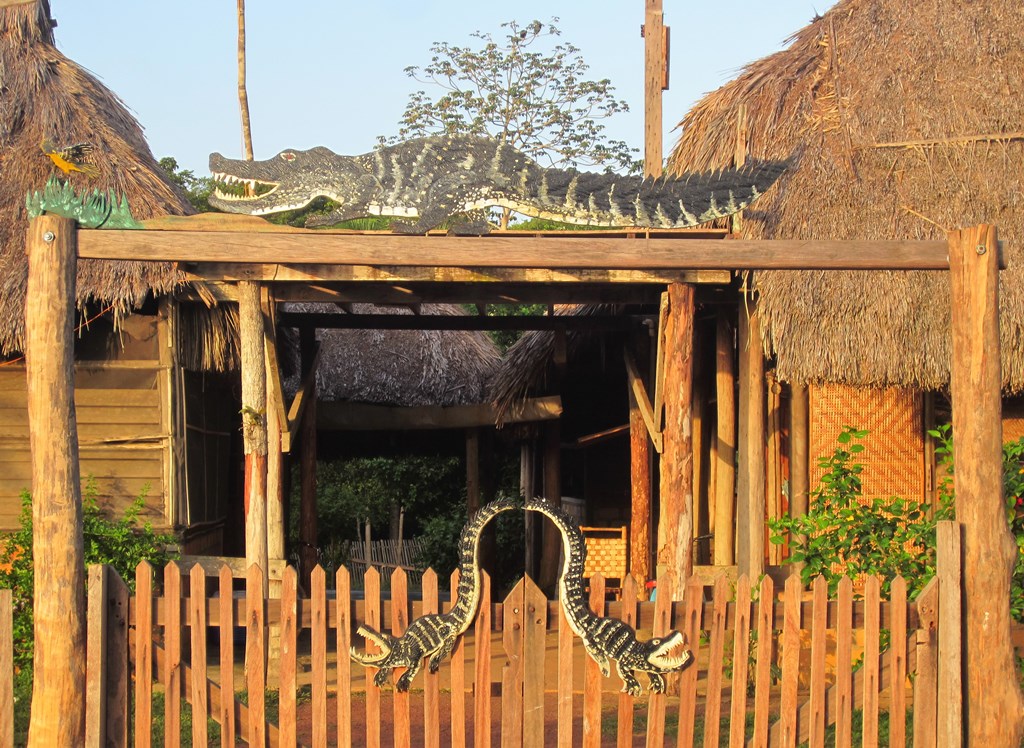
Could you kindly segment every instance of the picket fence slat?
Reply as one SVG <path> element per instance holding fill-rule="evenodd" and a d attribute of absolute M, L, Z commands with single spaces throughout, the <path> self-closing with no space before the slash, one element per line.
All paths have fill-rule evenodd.
<path fill-rule="evenodd" d="M 662 748 L 664 741 L 667 694 L 652 693 L 649 698 L 648 707 L 648 719 L 646 737 L 648 748 Z M 667 588 L 657 596 L 655 603 L 655 613 L 652 631 L 655 637 L 667 634 L 672 629 L 671 612 L 672 607 L 671 596 Z"/>
<path fill-rule="evenodd" d="M 709 655 L 704 728 L 704 748 L 717 748 L 719 741 L 723 680 L 725 637 L 725 618 L 728 590 L 728 583 L 724 576 L 719 576 L 714 586 Z"/>
<path fill-rule="evenodd" d="M 891 582 L 890 595 L 892 613 L 891 642 L 892 660 L 890 686 L 889 734 L 890 748 L 902 748 L 906 743 L 906 694 L 905 689 L 907 674 L 907 642 L 906 609 L 907 587 L 905 579 L 898 577 Z"/>
<path fill-rule="evenodd" d="M 429 668 L 425 668 L 424 683 L 423 725 L 424 731 L 424 748 L 440 748 L 440 672 L 430 673 Z M 439 613 L 438 576 L 433 570 L 429 569 L 422 575 L 421 582 L 424 614 L 432 614 Z M 341 651 L 339 646 L 339 657 Z"/>
<path fill-rule="evenodd" d="M 584 658 L 584 678 L 582 744 L 583 748 L 599 748 L 601 741 L 602 674 L 599 664 L 589 655 Z M 599 616 L 604 616 L 605 594 L 605 580 L 601 574 L 595 574 L 590 580 L 590 591 L 589 604 L 592 611 Z"/>
<path fill-rule="evenodd" d="M 754 718 L 754 731 L 752 741 L 753 748 L 767 748 L 769 733 L 770 683 L 773 652 L 775 608 L 774 603 L 774 582 L 767 574 L 761 581 L 758 594 L 757 623 L 757 657 L 755 669 Z"/>
<path fill-rule="evenodd" d="M 350 656 L 352 620 L 351 607 L 351 582 L 348 568 L 342 567 L 337 570 L 335 577 L 336 583 L 337 614 L 336 619 L 337 633 L 337 741 L 339 746 L 352 745 L 352 703 L 351 684 L 352 668 Z"/>
<path fill-rule="evenodd" d="M 219 635 L 220 657 L 220 676 L 223 693 L 230 697 L 221 699 L 219 709 L 222 739 L 224 745 L 233 746 L 236 741 L 236 727 L 234 701 L 234 640 L 233 589 L 234 577 L 231 569 L 225 565 L 220 568 L 218 577 L 219 585 L 219 604 L 220 616 Z"/>
<path fill-rule="evenodd" d="M 800 601 L 802 590 L 799 578 L 792 574 L 785 583 L 785 601 L 782 638 L 782 678 L 780 704 L 781 745 L 791 748 L 797 744 L 797 727 L 799 671 L 801 648 L 800 632 L 801 626 L 801 610 Z"/>
<path fill-rule="evenodd" d="M 206 635 L 193 635 L 189 638 L 191 642 L 192 726 L 192 745 L 204 747 L 207 743 L 207 719 L 209 712 L 207 677 Z M 192 632 L 206 631 L 206 574 L 201 566 L 195 564 L 190 573 L 190 623 Z"/>
<path fill-rule="evenodd" d="M 178 612 L 164 621 L 165 666 L 162 673 L 162 681 L 165 692 L 164 748 L 177 748 L 180 743 L 181 646 L 181 618 L 180 613 L 181 589 L 181 573 L 177 563 L 171 562 L 165 567 L 164 580 L 164 599 Z"/>
<path fill-rule="evenodd" d="M 819 574 L 812 583 L 813 609 L 811 624 L 811 663 L 809 705 L 810 712 L 808 729 L 809 733 L 809 748 L 824 748 L 826 719 L 826 658 L 827 596 L 828 592 L 826 579 Z"/>
<path fill-rule="evenodd" d="M 520 580 L 505 598 L 503 608 L 503 622 L 502 645 L 507 659 L 501 674 L 501 748 L 523 745 L 523 649 L 523 621 L 525 580 Z"/>
<path fill-rule="evenodd" d="M 152 741 L 152 711 L 153 657 L 152 647 L 153 637 L 153 569 L 147 562 L 143 561 L 136 567 L 136 588 L 135 592 L 136 610 L 135 649 L 135 720 L 134 745 L 138 748 L 150 748 Z"/>
<path fill-rule="evenodd" d="M 557 710 L 558 717 L 557 734 L 557 740 L 558 748 L 573 748 L 573 684 L 574 672 L 573 649 L 576 644 L 575 636 L 570 627 L 563 608 L 559 605 L 558 612 L 558 624 L 557 639 L 558 643 Z"/>
<path fill-rule="evenodd" d="M 618 698 L 617 715 L 617 748 L 629 748 L 632 744 L 632 740 L 634 709 L 634 699 L 630 695 L 620 691 Z M 636 623 L 636 610 L 637 584 L 635 579 L 630 573 L 622 581 L 621 600 L 622 606 L 620 619 L 627 625 L 635 629 Z"/>
<path fill-rule="evenodd" d="M 365 667 L 366 707 L 365 724 L 366 736 L 366 744 L 368 748 L 381 748 L 381 725 L 380 692 L 374 683 L 375 668 Z M 365 623 L 379 632 L 381 629 L 380 586 L 380 574 L 375 568 L 369 568 L 364 577 Z M 365 646 L 367 653 L 379 652 L 378 646 L 364 639 L 358 646 Z"/>
<path fill-rule="evenodd" d="M 481 600 L 474 631 L 477 648 L 474 687 L 474 716 L 473 723 L 475 748 L 491 748 L 491 709 L 490 705 L 492 605 L 490 574 L 485 571 L 481 571 Z"/>
<path fill-rule="evenodd" d="M 266 745 L 266 727 L 264 695 L 266 691 L 266 674 L 264 669 L 266 646 L 265 632 L 266 620 L 266 596 L 263 573 L 256 564 L 252 564 L 247 571 L 246 580 L 246 649 L 245 653 L 246 687 L 249 696 L 248 707 L 248 727 L 249 741 L 259 746 Z"/>
<path fill-rule="evenodd" d="M 467 748 L 466 724 L 466 638 L 464 635 L 459 638 L 451 660 L 450 690 L 451 694 L 451 712 L 450 717 L 452 744 L 452 748 Z M 457 596 L 460 574 L 458 568 L 450 575 L 450 598 L 453 602 Z"/>
<path fill-rule="evenodd" d="M 406 572 L 400 568 L 393 571 L 391 575 L 391 633 L 397 639 L 403 635 L 409 624 L 408 582 Z M 401 692 L 396 687 L 392 694 L 394 744 L 398 746 L 410 745 L 411 739 L 410 696 L 408 692 Z M 403 668 L 393 672 L 392 681 L 396 686 L 398 679 L 407 671 Z"/>
<path fill-rule="evenodd" d="M 697 579 L 690 578 L 684 589 L 684 618 L 677 625 L 686 638 L 686 643 L 695 661 L 684 670 L 679 682 L 680 697 L 677 744 L 678 748 L 688 748 L 692 745 L 695 727 L 699 663 L 701 656 L 701 641 L 700 632 L 703 597 L 703 588 Z"/>
<path fill-rule="evenodd" d="M 864 745 L 878 745 L 879 714 L 880 620 L 879 612 L 880 604 L 880 586 L 877 577 L 870 577 L 865 580 L 864 591 L 866 607 L 866 617 L 864 639 L 864 653 L 862 670 L 864 674 L 863 685 L 864 690 L 863 703 L 863 721 L 862 730 Z"/>
<path fill-rule="evenodd" d="M 939 582 L 938 578 L 933 578 L 919 595 L 916 602 L 921 623 L 915 637 L 917 663 L 915 668 L 914 709 L 915 714 L 913 744 L 917 748 L 935 748 L 937 741 L 938 709 L 938 667 L 939 655 L 938 614 Z"/>
<path fill-rule="evenodd" d="M 14 719 L 13 666 L 13 606 L 11 589 L 0 589 L 0 748 L 14 748 Z"/>
<path fill-rule="evenodd" d="M 312 673 L 311 698 L 312 743 L 315 748 L 327 748 L 327 647 L 326 638 L 328 623 L 326 597 L 326 575 L 324 569 L 318 564 L 312 569 L 310 576 L 310 593 L 313 624 L 311 638 L 311 669 Z"/>
<path fill-rule="evenodd" d="M 279 703 L 279 719 L 280 741 L 282 747 L 294 748 L 297 742 L 297 707 L 296 698 L 297 676 L 297 575 L 293 567 L 286 567 L 282 576 L 280 603 L 281 613 L 280 644 Z"/>
<path fill-rule="evenodd" d="M 524 577 L 524 610 L 525 618 L 523 644 L 524 648 L 523 665 L 524 684 L 523 691 L 524 724 L 523 731 L 524 746 L 545 745 L 544 694 L 546 635 L 548 623 L 548 610 L 546 597 L 536 584 L 528 577 Z"/>
<path fill-rule="evenodd" d="M 852 744 L 853 694 L 852 616 L 853 596 L 852 580 L 844 576 L 838 587 L 839 609 L 837 623 L 837 669 L 835 687 L 836 701 L 836 732 L 837 748 L 849 748 Z"/>
<path fill-rule="evenodd" d="M 748 575 L 741 575 L 737 581 L 736 590 L 737 613 L 733 644 L 733 676 L 731 688 L 730 730 L 729 743 L 732 748 L 742 748 L 745 744 L 746 738 L 747 688 L 749 665 L 751 592 L 750 581 Z"/>

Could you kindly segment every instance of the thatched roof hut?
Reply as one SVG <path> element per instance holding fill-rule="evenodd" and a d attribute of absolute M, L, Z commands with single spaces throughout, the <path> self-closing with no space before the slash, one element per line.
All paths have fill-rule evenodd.
<path fill-rule="evenodd" d="M 144 219 L 161 214 L 181 215 L 193 212 L 184 195 L 166 177 L 149 150 L 139 126 L 119 98 L 88 72 L 55 49 L 48 0 L 0 8 L 0 218 L 0 354 L 7 355 L 22 347 L 24 298 L 27 270 L 24 243 L 27 222 L 25 199 L 27 191 L 41 189 L 54 168 L 39 146 L 44 137 L 59 145 L 86 141 L 94 145 L 99 176 L 88 180 L 80 176 L 72 181 L 76 187 L 94 187 L 126 195 L 135 218 Z M 87 260 L 78 263 L 78 304 L 98 302 L 111 307 L 116 315 L 123 315 L 142 302 L 149 293 L 169 293 L 181 280 L 174 263 Z"/>
<path fill-rule="evenodd" d="M 345 401 L 402 407 L 429 405 L 453 406 L 484 402 L 486 385 L 500 362 L 500 353 L 489 337 L 482 332 L 422 330 L 344 329 L 321 329 L 317 335 L 322 349 L 317 375 L 318 399 L 325 401 Z M 352 304 L 351 312 L 357 314 L 413 314 L 408 307 L 383 307 L 370 304 Z M 418 314 L 446 316 L 464 314 L 460 307 L 446 304 L 423 304 Z M 338 312 L 332 304 L 288 304 L 285 311 L 312 313 Z M 286 390 L 297 387 L 297 376 L 286 382 Z"/>
<path fill-rule="evenodd" d="M 1024 5 L 1017 0 L 963 3 L 952 0 L 842 0 L 793 36 L 786 49 L 748 65 L 737 78 L 701 99 L 679 124 L 681 136 L 668 162 L 672 171 L 717 168 L 733 163 L 741 114 L 745 110 L 745 152 L 751 158 L 796 158 L 794 167 L 745 219 L 745 233 L 752 238 L 821 239 L 941 239 L 945 230 L 984 222 L 998 225 L 1009 267 L 1002 275 L 1001 298 L 1004 386 L 1009 392 L 1024 389 L 1024 299 L 1023 209 L 1024 123 Z M 791 381 L 828 381 L 858 385 L 900 385 L 936 390 L 948 385 L 950 361 L 948 276 L 939 272 L 770 272 L 756 273 L 766 346 L 775 356 L 778 376 Z"/>

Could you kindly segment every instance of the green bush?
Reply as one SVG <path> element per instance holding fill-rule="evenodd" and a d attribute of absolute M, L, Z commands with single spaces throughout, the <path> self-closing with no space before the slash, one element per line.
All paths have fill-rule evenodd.
<path fill-rule="evenodd" d="M 139 515 L 144 505 L 145 491 L 128 506 L 119 518 L 109 518 L 98 505 L 95 483 L 90 477 L 83 486 L 83 524 L 85 565 L 106 564 L 114 567 L 133 591 L 136 567 L 143 560 L 161 566 L 174 556 L 167 548 L 177 542 L 175 535 L 156 533 L 148 522 L 139 525 Z M 34 646 L 32 610 L 33 592 L 33 538 L 31 496 L 27 491 L 22 493 L 22 508 L 18 530 L 0 537 L 0 588 L 11 588 L 14 608 L 14 624 L 15 664 L 22 670 L 31 669 Z"/>

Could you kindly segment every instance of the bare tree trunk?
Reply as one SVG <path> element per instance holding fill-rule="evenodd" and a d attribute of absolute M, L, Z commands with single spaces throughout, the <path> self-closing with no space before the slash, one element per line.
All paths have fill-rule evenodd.
<path fill-rule="evenodd" d="M 238 91 L 241 120 L 243 153 L 246 160 L 254 159 L 253 152 L 251 130 L 246 84 L 245 16 L 245 0 L 238 0 L 237 4 L 238 12 L 238 42 L 237 46 L 238 64 Z"/>

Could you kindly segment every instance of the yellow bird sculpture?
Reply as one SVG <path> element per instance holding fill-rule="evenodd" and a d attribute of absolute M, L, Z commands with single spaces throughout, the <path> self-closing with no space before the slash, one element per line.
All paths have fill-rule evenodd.
<path fill-rule="evenodd" d="M 88 143 L 80 143 L 57 149 L 48 139 L 44 139 L 40 146 L 43 153 L 52 161 L 55 166 L 68 175 L 74 172 L 79 172 L 90 178 L 98 176 L 99 172 L 98 168 L 95 164 L 89 163 L 94 147 Z"/>

